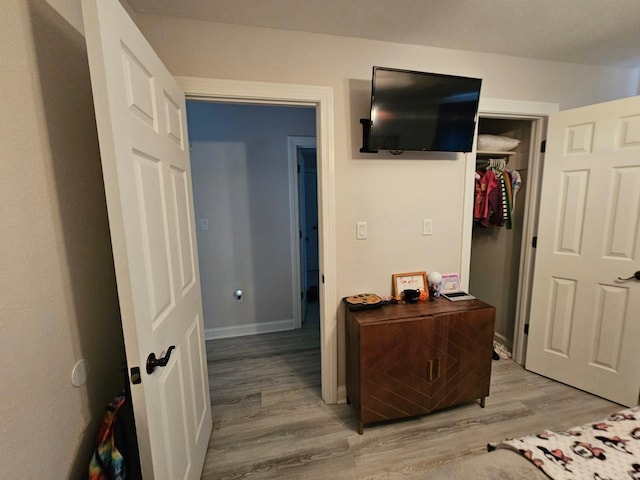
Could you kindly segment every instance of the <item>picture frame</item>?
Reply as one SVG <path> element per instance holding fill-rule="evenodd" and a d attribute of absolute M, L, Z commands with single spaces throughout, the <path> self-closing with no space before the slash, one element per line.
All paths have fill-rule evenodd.
<path fill-rule="evenodd" d="M 461 283 L 459 274 L 455 273 L 451 273 L 449 274 L 442 274 L 441 293 L 446 293 L 457 292 L 461 290 Z"/>
<path fill-rule="evenodd" d="M 419 272 L 399 273 L 392 275 L 393 291 L 393 296 L 397 298 L 400 296 L 405 289 L 419 289 L 428 292 L 427 272 L 423 271 L 417 271 Z"/>

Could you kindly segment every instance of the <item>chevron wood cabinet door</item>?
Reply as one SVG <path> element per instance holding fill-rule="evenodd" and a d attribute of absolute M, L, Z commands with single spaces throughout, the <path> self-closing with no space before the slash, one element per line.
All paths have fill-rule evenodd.
<path fill-rule="evenodd" d="M 389 305 L 378 309 L 346 312 L 346 375 L 348 400 L 354 407 L 359 418 L 359 434 L 366 424 L 426 414 L 435 410 L 476 400 L 483 406 L 485 397 L 489 395 L 493 342 L 495 308 L 479 300 L 455 302 L 441 299 L 435 302 Z"/>

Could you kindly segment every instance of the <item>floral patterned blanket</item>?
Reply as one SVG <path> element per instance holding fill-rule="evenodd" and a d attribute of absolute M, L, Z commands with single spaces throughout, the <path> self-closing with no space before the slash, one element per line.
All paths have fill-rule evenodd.
<path fill-rule="evenodd" d="M 640 480 L 640 406 L 618 412 L 600 421 L 576 427 L 564 432 L 544 431 L 536 435 L 532 435 L 488 445 L 488 450 L 503 449 L 513 450 L 527 459 L 553 480 L 612 480 L 627 479 Z"/>

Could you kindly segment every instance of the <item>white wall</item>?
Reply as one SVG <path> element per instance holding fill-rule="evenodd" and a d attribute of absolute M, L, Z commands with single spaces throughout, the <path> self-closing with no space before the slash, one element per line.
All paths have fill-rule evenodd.
<path fill-rule="evenodd" d="M 106 404 L 124 385 L 120 368 L 124 353 L 95 122 L 84 38 L 76 28 L 79 4 L 62 15 L 43 1 L 5 0 L 0 21 L 0 235 L 0 399 L 0 478 L 85 478 L 99 422 Z M 72 366 L 82 358 L 89 360 L 88 382 L 77 388 L 71 385 Z"/>
<path fill-rule="evenodd" d="M 557 103 L 562 109 L 634 95 L 638 84 L 638 70 L 622 69 L 544 61 L 418 46 L 181 19 L 140 13 L 136 21 L 173 75 L 326 86 L 334 88 L 336 218 L 337 294 L 334 301 L 338 315 L 337 335 L 343 331 L 340 297 L 368 291 L 385 295 L 391 292 L 392 273 L 422 270 L 460 271 L 462 251 L 462 211 L 464 200 L 464 163 L 461 155 L 417 154 L 393 157 L 387 153 L 360 155 L 361 131 L 359 119 L 368 116 L 371 66 L 378 65 L 484 78 L 482 97 Z M 368 240 L 355 240 L 356 221 L 368 221 Z M 343 339 L 339 338 L 339 384 L 344 384 Z M 421 236 L 423 218 L 433 218 L 433 236 Z"/>
<path fill-rule="evenodd" d="M 0 424 L 0 478 L 82 478 L 94 438 L 98 418 L 121 379 L 116 369 L 123 355 L 114 277 L 100 180 L 97 143 L 82 30 L 80 0 L 6 0 L 0 18 L 0 200 L 0 332 L 1 369 Z M 559 103 L 564 108 L 633 95 L 638 89 L 638 72 L 394 44 L 140 15 L 139 24 L 174 74 L 332 86 L 335 92 L 338 271 L 340 295 L 368 290 L 383 292 L 390 290 L 390 273 L 421 268 L 454 269 L 458 262 L 459 248 L 462 167 L 459 161 L 394 159 L 359 155 L 360 132 L 358 119 L 367 113 L 370 68 L 373 64 L 484 77 L 483 96 Z M 74 363 L 84 356 L 91 364 L 88 383 L 77 389 L 70 385 L 70 373 Z M 420 238 L 417 222 L 424 214 L 434 218 L 434 237 Z M 370 240 L 358 242 L 354 240 L 356 220 L 369 220 Z"/>
<path fill-rule="evenodd" d="M 359 119 L 368 115 L 371 67 L 378 65 L 483 77 L 483 95 L 487 97 L 558 103 L 565 108 L 636 94 L 638 71 L 543 61 L 313 34 L 248 27 L 140 14 L 138 20 L 140 27 L 171 71 L 178 75 L 332 86 L 335 93 L 335 133 L 338 281 L 338 296 L 367 291 L 389 294 L 391 287 L 391 273 L 420 270 L 456 271 L 460 268 L 462 195 L 464 170 L 461 159 L 442 155 L 421 155 L 429 160 L 412 159 L 406 154 L 396 158 L 388 154 L 368 155 L 357 152 L 362 143 Z M 355 241 L 355 221 L 368 221 L 369 240 Z M 420 236 L 423 217 L 433 218 L 434 236 Z"/>
<path fill-rule="evenodd" d="M 315 108 L 307 108 L 221 104 L 201 102 L 189 102 L 187 107 L 196 221 L 198 228 L 198 247 L 206 336 L 212 338 L 293 328 L 292 275 L 300 275 L 293 271 L 292 258 L 290 206 L 293 193 L 289 189 L 288 136 L 315 136 Z M 243 299 L 239 303 L 232 294 L 238 287 L 244 291 Z M 208 220 L 208 231 L 200 228 L 200 219 Z"/>

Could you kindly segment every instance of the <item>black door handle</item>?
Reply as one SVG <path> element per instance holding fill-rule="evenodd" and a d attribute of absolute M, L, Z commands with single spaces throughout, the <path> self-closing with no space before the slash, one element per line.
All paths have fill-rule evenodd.
<path fill-rule="evenodd" d="M 157 367 L 162 367 L 166 366 L 169 360 L 170 356 L 172 352 L 175 348 L 175 346 L 170 346 L 167 351 L 164 357 L 156 358 L 155 353 L 149 354 L 146 364 L 146 370 L 148 374 L 152 374 Z"/>
<path fill-rule="evenodd" d="M 623 281 L 625 281 L 633 279 L 640 281 L 640 271 L 636 271 L 633 275 L 627 278 L 624 278 L 618 277 L 618 280 Z"/>

